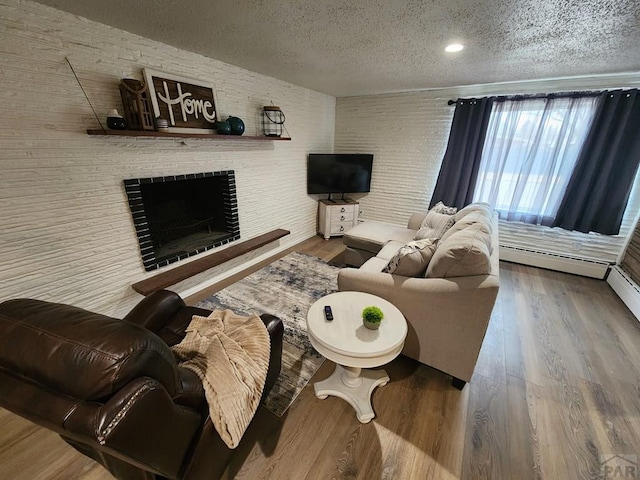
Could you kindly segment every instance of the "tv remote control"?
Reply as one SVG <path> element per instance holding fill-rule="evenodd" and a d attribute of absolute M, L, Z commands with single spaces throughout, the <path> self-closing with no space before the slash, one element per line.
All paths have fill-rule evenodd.
<path fill-rule="evenodd" d="M 333 320 L 333 316 L 332 311 L 330 306 L 325 306 L 324 309 L 324 314 L 325 318 L 327 321 L 331 321 Z"/>

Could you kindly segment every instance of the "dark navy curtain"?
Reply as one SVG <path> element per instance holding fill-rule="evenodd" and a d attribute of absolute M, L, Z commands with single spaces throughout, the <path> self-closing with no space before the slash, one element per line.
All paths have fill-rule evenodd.
<path fill-rule="evenodd" d="M 472 202 L 475 187 L 489 120 L 494 98 L 489 98 L 462 100 L 457 100 L 447 147 L 431 201 L 430 208 L 440 201 L 447 205 L 461 208 Z"/>
<path fill-rule="evenodd" d="M 618 234 L 640 160 L 640 96 L 637 89 L 603 92 L 590 130 L 585 141 L 553 224 L 564 229 L 585 232 L 591 231 L 609 235 Z"/>

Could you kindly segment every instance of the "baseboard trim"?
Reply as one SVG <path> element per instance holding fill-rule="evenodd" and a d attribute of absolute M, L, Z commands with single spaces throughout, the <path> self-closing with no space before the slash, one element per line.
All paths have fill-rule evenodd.
<path fill-rule="evenodd" d="M 608 283 L 637 319 L 640 321 L 640 288 L 634 281 L 630 279 L 618 265 L 612 267 L 606 282 Z"/>
<path fill-rule="evenodd" d="M 604 261 L 585 259 L 538 251 L 505 245 L 500 245 L 500 259 L 505 261 L 573 274 L 599 279 L 604 279 L 611 265 Z"/>

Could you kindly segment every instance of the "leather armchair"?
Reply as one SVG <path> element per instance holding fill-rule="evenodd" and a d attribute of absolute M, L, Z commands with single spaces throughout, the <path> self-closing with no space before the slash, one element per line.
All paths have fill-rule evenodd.
<path fill-rule="evenodd" d="M 178 366 L 169 347 L 180 342 L 193 314 L 208 316 L 210 311 L 187 306 L 177 294 L 169 291 L 158 291 L 146 297 L 122 320 L 90 312 L 76 307 L 30 299 L 9 300 L 0 304 L 0 406 L 60 434 L 63 439 L 79 451 L 104 465 L 116 478 L 126 480 L 179 479 L 183 480 L 218 479 L 224 471 L 233 452 L 223 442 L 210 421 L 202 383 L 194 373 Z M 281 320 L 271 315 L 261 315 L 271 338 L 271 357 L 263 397 L 267 395 L 279 375 L 281 364 L 283 327 Z"/>

